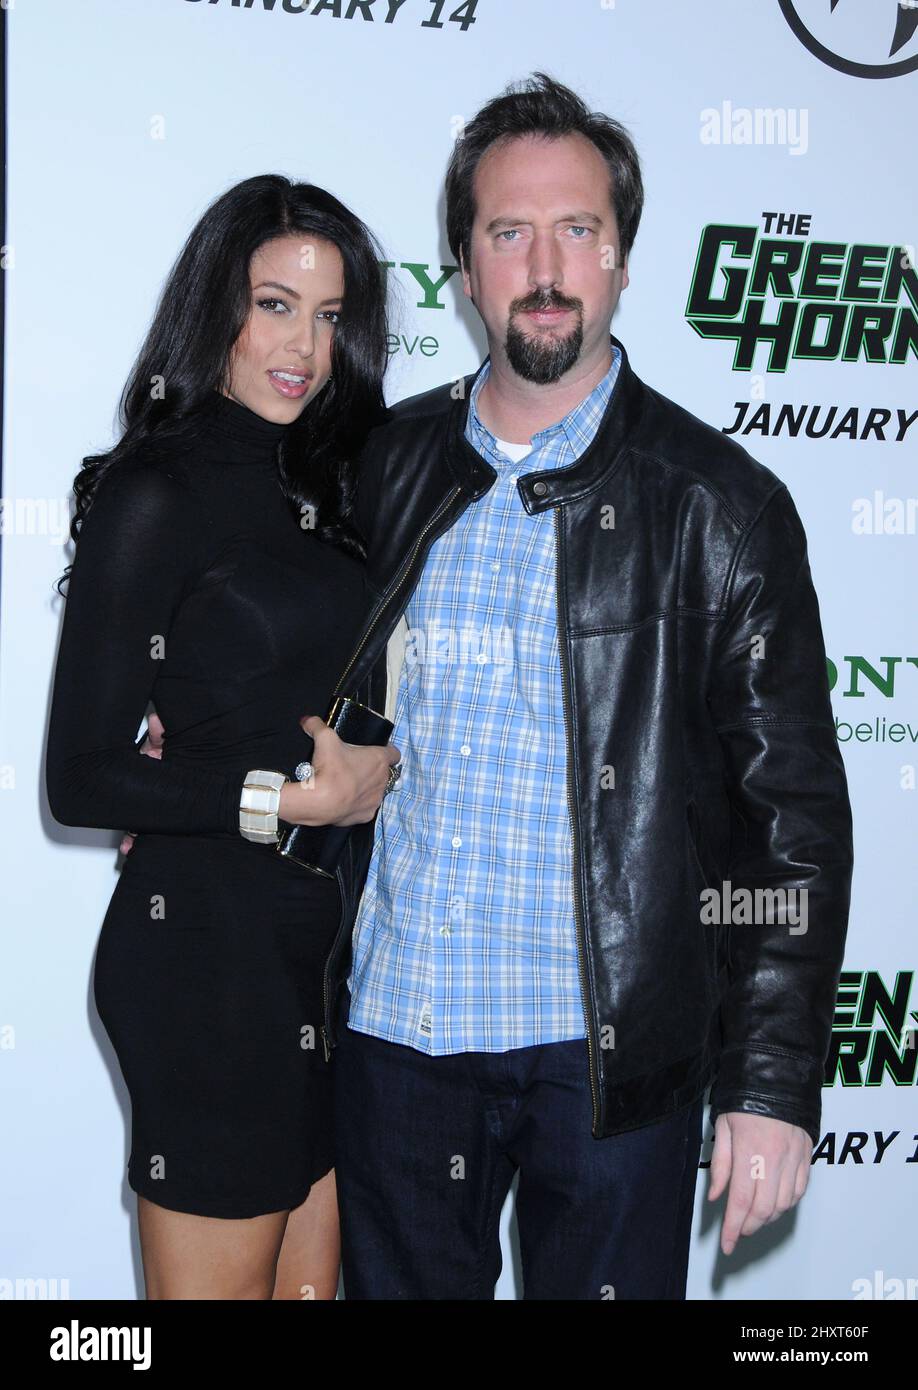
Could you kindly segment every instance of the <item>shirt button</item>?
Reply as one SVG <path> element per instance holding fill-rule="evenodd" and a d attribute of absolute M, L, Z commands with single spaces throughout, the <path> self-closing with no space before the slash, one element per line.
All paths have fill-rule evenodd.
<path fill-rule="evenodd" d="M 450 927 L 444 925 L 439 928 L 439 934 L 445 937 L 450 935 Z"/>
<path fill-rule="evenodd" d="M 460 752 L 464 755 L 468 755 L 471 751 L 470 745 L 464 743 L 461 747 Z"/>
<path fill-rule="evenodd" d="M 500 562 L 491 562 L 491 567 L 492 571 L 497 572 L 499 571 L 501 567 Z"/>
<path fill-rule="evenodd" d="M 459 847 L 462 845 L 462 841 L 461 837 L 457 835 L 453 837 L 451 842 L 453 847 Z"/>
<path fill-rule="evenodd" d="M 516 484 L 519 475 L 514 473 L 514 474 L 509 475 L 509 482 Z"/>

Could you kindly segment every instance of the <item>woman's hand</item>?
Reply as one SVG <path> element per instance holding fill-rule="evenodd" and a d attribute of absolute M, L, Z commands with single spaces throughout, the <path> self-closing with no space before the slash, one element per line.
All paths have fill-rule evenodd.
<path fill-rule="evenodd" d="M 147 735 L 139 750 L 141 754 L 161 759 L 163 750 L 163 743 L 165 731 L 161 721 L 155 712 L 151 712 L 148 717 L 147 724 Z M 126 856 L 133 846 L 135 835 L 130 832 L 126 832 L 120 843 L 119 849 L 122 854 Z"/>
<path fill-rule="evenodd" d="M 400 750 L 393 744 L 382 746 L 360 746 L 346 743 L 318 716 L 304 716 L 299 722 L 304 731 L 315 741 L 312 762 L 315 774 L 307 783 L 289 782 L 280 791 L 279 819 L 293 824 L 316 825 L 349 825 L 371 821 L 379 808 L 388 782 L 389 768 L 400 760 Z"/>

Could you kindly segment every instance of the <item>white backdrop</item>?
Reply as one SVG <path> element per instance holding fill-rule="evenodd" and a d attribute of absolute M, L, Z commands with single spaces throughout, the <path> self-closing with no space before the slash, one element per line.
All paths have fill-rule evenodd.
<path fill-rule="evenodd" d="M 837 268 L 851 244 L 869 244 L 876 259 L 918 240 L 913 152 L 918 34 L 902 39 L 892 75 L 861 76 L 852 65 L 886 63 L 900 12 L 895 0 L 716 0 L 686 6 L 681 0 L 496 0 L 351 4 L 336 0 L 6 0 L 9 48 L 6 357 L 0 646 L 0 838 L 5 909 L 0 987 L 0 1297 L 38 1295 L 134 1299 L 143 1293 L 127 1179 L 128 1101 L 115 1058 L 92 1004 L 90 977 L 97 933 L 115 882 L 117 835 L 57 827 L 44 804 L 41 770 L 61 604 L 51 585 L 66 564 L 66 500 L 80 457 L 110 444 L 117 397 L 167 271 L 190 227 L 214 196 L 242 178 L 272 170 L 328 187 L 373 226 L 385 247 L 400 307 L 387 393 L 391 401 L 475 369 L 487 348 L 455 275 L 427 302 L 406 263 L 425 266 L 434 283 L 452 262 L 443 230 L 442 173 L 460 123 L 510 81 L 542 68 L 630 127 L 643 161 L 648 197 L 615 327 L 639 375 L 719 428 L 731 429 L 743 403 L 758 429 L 735 436 L 788 483 L 806 526 L 828 651 L 839 672 L 833 695 L 853 797 L 857 858 L 846 970 L 852 971 L 837 1034 L 851 1070 L 824 1088 L 823 1139 L 802 1206 L 722 1258 L 700 1174 L 689 1284 L 690 1299 L 888 1297 L 918 1271 L 911 1196 L 916 1170 L 915 1051 L 901 1031 L 914 1018 L 914 938 L 918 651 L 914 618 L 918 412 L 915 349 L 901 362 L 791 357 L 784 371 L 768 371 L 767 347 L 756 348 L 752 371 L 734 369 L 734 342 L 694 332 L 686 314 L 701 234 L 711 224 L 766 230 L 765 213 L 791 214 L 783 240 L 841 244 L 822 268 L 827 302 L 848 326 L 856 305 L 840 302 Z M 837 411 L 824 438 L 775 432 L 781 405 Z M 915 275 L 906 258 L 905 285 L 888 307 L 901 334 L 915 318 Z M 518 1297 L 507 1201 L 499 1298 Z M 871 981 L 896 994 L 899 1013 L 858 1006 Z M 894 1045 L 903 1061 L 870 1077 L 867 1060 Z M 766 322 L 802 290 L 796 275 L 790 299 L 765 295 Z M 862 437 L 870 409 L 891 412 L 887 424 Z M 867 302 L 882 280 L 855 277 Z M 726 246 L 718 265 L 750 266 Z M 718 268 L 711 293 L 722 296 L 727 281 Z M 892 356 L 893 331 L 875 355 Z"/>

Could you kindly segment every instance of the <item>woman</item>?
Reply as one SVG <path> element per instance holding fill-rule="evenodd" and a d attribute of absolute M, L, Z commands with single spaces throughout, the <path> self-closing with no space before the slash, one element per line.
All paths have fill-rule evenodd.
<path fill-rule="evenodd" d="M 302 760 L 312 759 L 313 778 L 285 782 L 269 809 L 288 824 L 352 824 L 373 819 L 399 749 L 348 746 L 311 711 L 325 712 L 366 613 L 362 541 L 351 523 L 356 457 L 368 429 L 383 418 L 386 313 L 378 247 L 366 227 L 334 197 L 318 188 L 267 175 L 245 180 L 218 199 L 195 226 L 170 276 L 122 398 L 123 438 L 109 453 L 87 458 L 75 481 L 74 554 L 54 684 L 46 772 L 51 813 L 62 823 L 137 832 L 102 926 L 94 972 L 95 1001 L 122 1068 L 133 1106 L 129 1183 L 136 1192 L 148 1298 L 335 1298 L 338 1273 L 338 1230 L 331 1148 L 331 1077 L 318 1036 L 323 1019 L 322 973 L 341 916 L 337 881 L 313 874 L 272 850 L 276 819 L 239 814 L 266 769 L 291 778 Z M 141 756 L 134 739 L 150 702 L 167 729 L 165 758 Z"/>

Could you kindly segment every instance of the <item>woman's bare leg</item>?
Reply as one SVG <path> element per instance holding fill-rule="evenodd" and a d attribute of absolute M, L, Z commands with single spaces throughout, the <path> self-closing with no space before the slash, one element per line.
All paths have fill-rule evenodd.
<path fill-rule="evenodd" d="M 340 1243 L 335 1178 L 333 1169 L 327 1175 L 313 1185 L 305 1201 L 298 1207 L 290 1212 L 278 1259 L 273 1296 L 274 1300 L 334 1300 L 337 1292 L 340 1260 Z"/>
<path fill-rule="evenodd" d="M 275 1270 L 288 1216 L 285 1210 L 248 1219 L 227 1219 L 199 1216 L 166 1209 L 138 1195 L 138 1219 L 147 1299 L 271 1300 Z"/>

